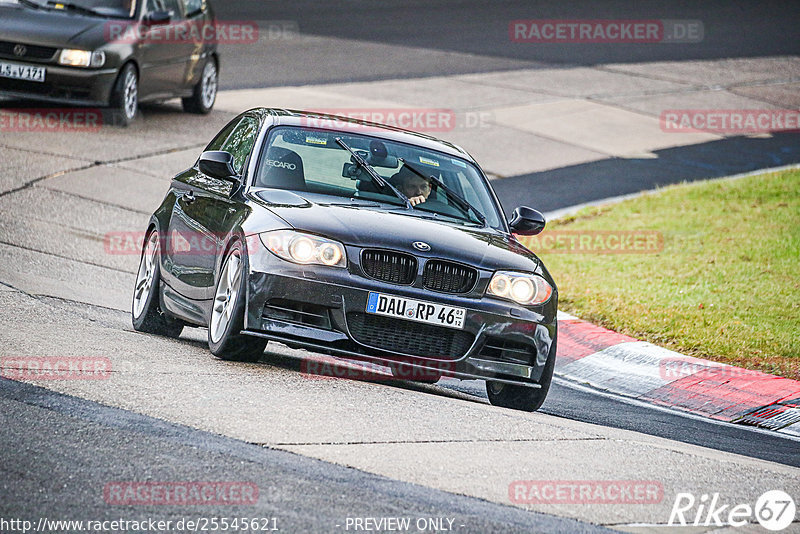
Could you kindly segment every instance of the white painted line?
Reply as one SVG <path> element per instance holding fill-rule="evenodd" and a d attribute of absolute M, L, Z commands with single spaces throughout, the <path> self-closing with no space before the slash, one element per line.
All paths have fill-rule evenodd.
<path fill-rule="evenodd" d="M 795 423 L 784 428 L 778 430 L 777 432 L 782 433 L 787 435 L 796 436 L 800 439 L 800 423 Z"/>
<path fill-rule="evenodd" d="M 662 364 L 666 360 L 685 359 L 685 355 L 642 341 L 618 343 L 617 344 L 572 362 L 559 369 L 561 375 L 572 380 L 589 384 L 597 388 L 628 396 L 638 397 L 674 381 L 665 378 L 665 369 Z"/>

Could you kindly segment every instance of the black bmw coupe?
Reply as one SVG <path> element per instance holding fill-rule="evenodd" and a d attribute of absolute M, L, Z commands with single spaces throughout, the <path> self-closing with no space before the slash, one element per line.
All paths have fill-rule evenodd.
<path fill-rule="evenodd" d="M 421 370 L 421 380 L 433 382 L 441 376 L 485 380 L 489 399 L 495 405 L 530 411 L 538 410 L 547 395 L 556 358 L 557 289 L 543 263 L 514 237 L 540 233 L 546 224 L 541 213 L 520 206 L 507 221 L 484 173 L 470 155 L 457 146 L 423 134 L 330 115 L 262 108 L 245 112 L 229 123 L 209 144 L 193 167 L 175 176 L 166 197 L 151 218 L 145 237 L 132 303 L 133 326 L 140 331 L 177 337 L 185 325 L 207 327 L 210 352 L 224 360 L 257 361 L 270 341 L 345 358 L 378 362 L 401 376 L 401 369 Z"/>

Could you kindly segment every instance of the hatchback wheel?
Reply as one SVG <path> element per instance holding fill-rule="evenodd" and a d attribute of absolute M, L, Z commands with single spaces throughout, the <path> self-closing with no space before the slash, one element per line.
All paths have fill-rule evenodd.
<path fill-rule="evenodd" d="M 127 64 L 121 71 L 113 90 L 111 100 L 111 107 L 114 114 L 113 120 L 113 124 L 124 127 L 130 125 L 136 117 L 138 106 L 138 98 L 139 94 L 138 83 L 138 75 L 135 67 L 131 64 Z"/>
<path fill-rule="evenodd" d="M 206 114 L 210 112 L 214 105 L 216 99 L 218 84 L 218 72 L 215 60 L 211 57 L 205 64 L 199 81 L 194 88 L 192 97 L 182 98 L 182 103 L 184 111 L 197 114 Z"/>

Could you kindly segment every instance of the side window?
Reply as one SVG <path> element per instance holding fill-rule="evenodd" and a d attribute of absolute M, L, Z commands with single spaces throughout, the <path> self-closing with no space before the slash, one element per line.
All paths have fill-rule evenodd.
<path fill-rule="evenodd" d="M 470 182 L 462 172 L 457 172 L 458 180 L 459 184 L 463 187 L 463 195 L 468 202 L 474 206 L 482 206 L 480 199 L 474 189 Z"/>
<path fill-rule="evenodd" d="M 196 15 L 204 10 L 205 6 L 205 0 L 182 0 L 185 12 L 188 18 Z"/>
<path fill-rule="evenodd" d="M 238 117 L 227 124 L 206 147 L 203 151 L 214 151 L 223 150 L 221 148 L 234 129 L 242 121 L 241 117 Z"/>
<path fill-rule="evenodd" d="M 172 13 L 173 20 L 180 20 L 182 17 L 182 11 L 180 7 L 179 0 L 147 0 L 146 8 L 148 13 L 159 11 L 168 11 Z"/>
<path fill-rule="evenodd" d="M 230 133 L 227 138 L 218 150 L 222 150 L 231 153 L 234 157 L 234 165 L 238 173 L 241 173 L 245 163 L 255 143 L 259 128 L 259 121 L 255 118 L 251 116 L 245 116 Z"/>

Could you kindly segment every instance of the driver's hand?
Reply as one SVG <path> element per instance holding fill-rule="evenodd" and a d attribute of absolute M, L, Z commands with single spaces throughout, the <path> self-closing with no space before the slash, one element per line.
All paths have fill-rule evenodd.
<path fill-rule="evenodd" d="M 419 204 L 423 203 L 427 200 L 426 199 L 423 195 L 413 197 L 409 197 L 409 200 L 412 206 L 415 206 Z"/>

